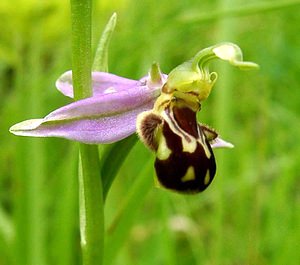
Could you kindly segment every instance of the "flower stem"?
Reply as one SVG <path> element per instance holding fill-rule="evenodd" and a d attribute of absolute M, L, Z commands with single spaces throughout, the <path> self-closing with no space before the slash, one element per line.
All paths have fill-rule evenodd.
<path fill-rule="evenodd" d="M 99 171 L 100 173 L 99 165 L 98 150 L 96 146 L 92 146 L 81 144 L 80 145 L 79 181 L 79 194 L 80 216 L 80 226 L 81 244 L 83 265 L 102 264 L 103 256 L 104 232 L 104 207 L 102 195 L 102 187 L 101 178 L 99 178 Z"/>
<path fill-rule="evenodd" d="M 104 209 L 102 191 L 102 184 L 100 176 L 99 156 L 97 146 L 91 145 L 80 144 L 79 184 L 80 225 L 82 256 L 83 265 L 102 264 L 103 256 L 104 226 Z M 91 67 L 92 63 L 91 40 L 91 24 L 92 0 L 71 0 L 72 26 L 72 50 L 73 72 L 74 98 L 78 100 L 92 95 L 91 82 Z"/>

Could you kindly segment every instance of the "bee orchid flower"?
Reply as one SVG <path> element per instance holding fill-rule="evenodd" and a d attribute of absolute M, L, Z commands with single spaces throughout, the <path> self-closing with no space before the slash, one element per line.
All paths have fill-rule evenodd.
<path fill-rule="evenodd" d="M 213 86 L 217 79 L 217 73 L 209 71 L 208 67 L 211 60 L 218 58 L 227 61 L 231 64 L 243 69 L 257 67 L 256 64 L 249 62 L 243 62 L 240 48 L 232 43 L 225 43 L 213 46 L 200 51 L 190 60 L 180 65 L 170 72 L 166 82 L 162 88 L 162 93 L 156 101 L 152 110 L 141 113 L 137 119 L 137 130 L 141 139 L 147 147 L 156 154 L 155 166 L 157 181 L 160 186 L 180 193 L 189 194 L 197 193 L 206 189 L 213 180 L 216 172 L 216 164 L 212 147 L 234 147 L 230 144 L 220 139 L 217 132 L 205 125 L 198 122 L 196 116 L 197 112 L 200 111 L 202 102 L 207 99 L 211 92 Z"/>
<path fill-rule="evenodd" d="M 213 58 L 217 58 L 228 61 L 232 64 L 244 68 L 256 66 L 252 63 L 242 62 L 240 49 L 236 45 L 229 43 L 223 43 L 203 50 L 196 55 L 198 59 L 184 63 L 173 70 L 169 76 L 162 74 L 157 64 L 153 64 L 148 75 L 138 80 L 127 79 L 110 73 L 100 72 L 92 72 L 92 82 L 93 96 L 74 102 L 55 110 L 42 119 L 32 119 L 21 122 L 14 125 L 10 128 L 10 132 L 16 135 L 24 136 L 43 137 L 59 137 L 90 144 L 98 144 L 115 142 L 127 137 L 136 132 L 136 121 L 139 114 L 152 110 L 160 95 L 172 94 L 174 98 L 178 98 L 193 94 L 194 87 L 201 87 L 201 96 L 196 100 L 202 101 L 207 98 L 213 85 L 216 80 L 216 73 L 208 73 L 207 62 Z M 72 71 L 69 71 L 60 76 L 56 83 L 57 89 L 67 97 L 73 97 Z M 219 138 L 216 132 L 208 129 L 213 137 L 209 140 L 211 147 L 232 147 L 232 145 Z M 198 66 L 199 58 L 202 57 L 200 68 Z"/>

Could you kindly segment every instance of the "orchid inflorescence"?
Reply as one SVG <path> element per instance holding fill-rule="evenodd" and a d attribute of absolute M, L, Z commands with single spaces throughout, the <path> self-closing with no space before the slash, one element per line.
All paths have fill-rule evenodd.
<path fill-rule="evenodd" d="M 168 76 L 160 72 L 158 65 L 153 63 L 148 75 L 138 80 L 133 80 L 102 72 L 92 72 L 93 97 L 82 99 L 62 107 L 52 112 L 42 119 L 33 119 L 24 121 L 11 127 L 9 131 L 16 135 L 40 137 L 60 137 L 89 144 L 113 143 L 129 136 L 137 131 L 142 142 L 150 149 L 156 153 L 155 167 L 158 181 L 161 186 L 173 190 L 184 193 L 194 193 L 204 190 L 213 180 L 216 170 L 216 165 L 212 148 L 223 147 L 233 147 L 233 145 L 221 139 L 216 131 L 205 125 L 197 122 L 196 113 L 200 110 L 201 104 L 209 95 L 217 79 L 217 73 L 209 71 L 208 64 L 211 60 L 218 58 L 242 69 L 258 68 L 257 64 L 243 61 L 241 50 L 237 45 L 230 43 L 223 43 L 201 50 L 191 59 L 172 70 Z M 72 71 L 67 71 L 56 81 L 56 88 L 66 96 L 73 98 Z"/>

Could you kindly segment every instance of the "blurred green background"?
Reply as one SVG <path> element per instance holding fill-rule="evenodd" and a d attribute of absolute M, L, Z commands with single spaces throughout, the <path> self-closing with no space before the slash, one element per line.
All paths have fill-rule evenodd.
<path fill-rule="evenodd" d="M 118 14 L 118 22 L 109 51 L 109 71 L 130 78 L 139 78 L 145 74 L 153 61 L 159 62 L 163 72 L 168 73 L 172 68 L 193 56 L 198 50 L 222 41 L 230 41 L 238 44 L 243 50 L 245 59 L 258 63 L 261 67 L 259 71 L 242 72 L 221 62 L 214 63 L 211 67 L 219 72 L 219 79 L 210 97 L 204 104 L 198 119 L 217 129 L 224 139 L 234 143 L 235 148 L 231 150 L 216 150 L 217 174 L 214 181 L 206 191 L 198 195 L 184 196 L 156 188 L 153 183 L 154 172 L 153 167 L 154 156 L 139 141 L 131 150 L 109 192 L 105 208 L 107 235 L 105 250 L 105 264 L 129 265 L 134 264 L 172 264 L 237 265 L 300 264 L 300 172 L 300 94 L 299 90 L 300 72 L 300 46 L 299 27 L 300 1 L 278 0 L 261 1 L 223 0 L 149 1 L 108 0 L 94 1 L 93 32 L 95 46 L 106 22 L 115 10 Z M 55 90 L 55 82 L 61 73 L 71 68 L 71 44 L 70 7 L 68 1 L 1 0 L 0 5 L 0 186 L 0 265 L 76 265 L 81 263 L 78 222 L 77 173 L 78 145 L 62 139 L 45 139 L 16 137 L 8 133 L 9 126 L 26 119 L 42 117 L 54 109 L 71 102 Z"/>

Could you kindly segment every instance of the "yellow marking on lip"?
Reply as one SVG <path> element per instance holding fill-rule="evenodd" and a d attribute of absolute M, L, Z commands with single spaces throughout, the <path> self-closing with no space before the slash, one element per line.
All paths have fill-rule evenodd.
<path fill-rule="evenodd" d="M 191 142 L 187 142 L 184 138 L 185 137 L 181 137 L 182 140 L 183 152 L 194 153 L 197 147 L 197 143 L 195 139 L 191 137 Z"/>
<path fill-rule="evenodd" d="M 191 166 L 189 167 L 188 168 L 186 173 L 181 179 L 181 181 L 184 182 L 192 180 L 195 180 L 195 173 L 194 168 L 195 167 Z"/>
<path fill-rule="evenodd" d="M 208 185 L 208 184 L 210 180 L 210 174 L 209 170 L 207 170 L 204 180 L 204 184 L 207 185 Z"/>
<path fill-rule="evenodd" d="M 157 153 L 157 158 L 160 160 L 167 160 L 171 154 L 172 152 L 168 147 L 166 141 L 166 140 L 163 134 L 161 134 L 160 139 L 158 146 Z"/>
<path fill-rule="evenodd" d="M 211 153 L 206 144 L 201 143 L 201 144 L 203 147 L 206 155 L 209 160 L 211 156 Z"/>

